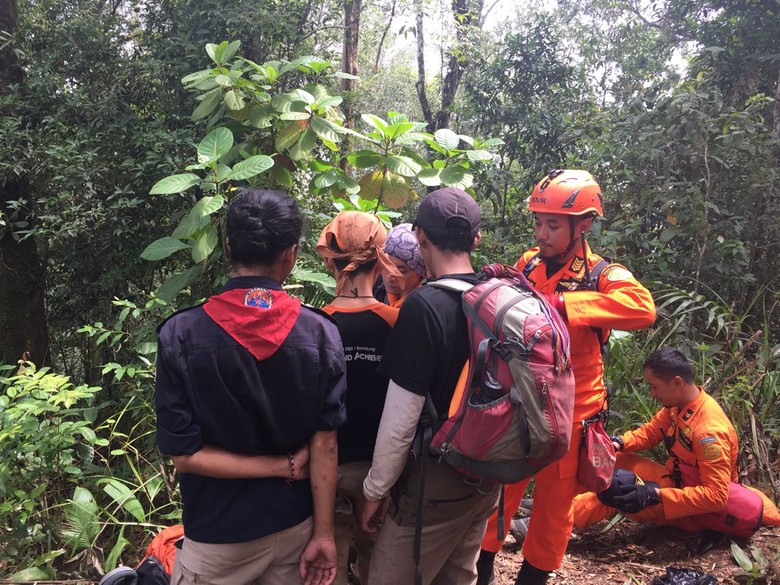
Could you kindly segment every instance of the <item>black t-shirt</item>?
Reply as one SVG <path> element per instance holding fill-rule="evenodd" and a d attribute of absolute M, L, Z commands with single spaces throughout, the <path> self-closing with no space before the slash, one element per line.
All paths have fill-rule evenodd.
<path fill-rule="evenodd" d="M 344 347 L 347 370 L 347 392 L 346 397 L 347 421 L 338 431 L 339 463 L 371 460 L 388 387 L 388 378 L 378 372 L 387 341 L 398 314 L 398 310 L 379 303 L 370 306 L 350 309 L 328 305 L 322 309 L 337 322 Z"/>
<path fill-rule="evenodd" d="M 379 371 L 407 390 L 420 395 L 430 394 L 440 417 L 446 414 L 457 382 L 469 354 L 469 340 L 466 320 L 462 307 L 461 293 L 432 286 L 422 286 L 411 293 L 402 305 L 397 322 L 390 336 Z M 440 278 L 456 278 L 473 284 L 476 279 L 476 274 L 445 275 Z"/>

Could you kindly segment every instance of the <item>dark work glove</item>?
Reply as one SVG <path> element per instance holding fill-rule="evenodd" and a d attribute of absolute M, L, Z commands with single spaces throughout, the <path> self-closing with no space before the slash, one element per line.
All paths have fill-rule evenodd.
<path fill-rule="evenodd" d="M 625 513 L 636 513 L 650 505 L 655 505 L 660 503 L 660 499 L 656 491 L 659 487 L 657 483 L 648 481 L 644 483 L 638 483 L 631 486 L 625 486 L 621 488 L 621 494 L 612 498 L 612 506 Z"/>
<path fill-rule="evenodd" d="M 624 447 L 624 442 L 621 435 L 613 435 L 609 438 L 614 444 L 618 445 L 617 451 L 622 452 Z"/>
<path fill-rule="evenodd" d="M 623 494 L 623 488 L 632 486 L 637 483 L 637 478 L 635 474 L 625 469 L 615 469 L 613 473 L 613 478 L 610 486 L 606 489 L 597 493 L 597 496 L 602 503 L 614 508 L 613 499 Z"/>

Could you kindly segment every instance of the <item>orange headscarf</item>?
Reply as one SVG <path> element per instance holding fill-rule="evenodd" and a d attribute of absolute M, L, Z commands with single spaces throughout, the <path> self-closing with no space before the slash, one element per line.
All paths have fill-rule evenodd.
<path fill-rule="evenodd" d="M 316 248 L 317 252 L 324 258 L 347 260 L 348 264 L 340 271 L 336 286 L 336 293 L 340 295 L 345 282 L 351 273 L 365 263 L 376 260 L 382 269 L 386 278 L 394 279 L 398 284 L 403 283 L 403 277 L 384 251 L 383 247 L 388 233 L 379 218 L 369 213 L 354 211 L 342 211 L 321 232 Z"/>

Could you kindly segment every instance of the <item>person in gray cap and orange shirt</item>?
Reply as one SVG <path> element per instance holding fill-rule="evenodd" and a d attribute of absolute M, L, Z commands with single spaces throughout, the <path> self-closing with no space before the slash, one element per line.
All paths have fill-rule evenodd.
<path fill-rule="evenodd" d="M 446 413 L 469 353 L 469 338 L 459 292 L 424 285 L 411 292 L 403 304 L 387 345 L 379 371 L 390 378 L 387 395 L 378 433 L 371 468 L 364 482 L 361 521 L 364 530 L 380 531 L 370 564 L 371 585 L 393 585 L 414 583 L 416 563 L 413 557 L 422 459 L 409 455 L 428 392 L 438 412 Z M 470 585 L 476 581 L 476 561 L 488 517 L 496 504 L 498 493 L 484 494 L 447 463 L 430 456 L 426 461 L 424 476 L 424 497 L 421 510 L 422 529 L 419 567 L 423 584 Z M 453 278 L 474 284 L 476 277 L 471 262 L 471 253 L 479 244 L 480 211 L 477 203 L 465 192 L 456 188 L 443 188 L 429 194 L 421 203 L 413 227 L 430 279 Z M 388 494 L 392 499 L 383 523 L 379 513 Z"/>

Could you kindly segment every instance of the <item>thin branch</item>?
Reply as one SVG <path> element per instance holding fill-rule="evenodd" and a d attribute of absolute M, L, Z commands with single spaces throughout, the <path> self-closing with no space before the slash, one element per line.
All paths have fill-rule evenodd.
<path fill-rule="evenodd" d="M 416 84 L 416 88 L 421 108 L 429 130 L 434 130 L 434 119 L 427 96 L 425 83 L 426 79 L 425 72 L 425 63 L 424 52 L 425 48 L 424 41 L 423 18 L 423 4 L 422 0 L 417 0 L 416 27 L 417 53 L 418 76 Z"/>
<path fill-rule="evenodd" d="M 376 56 L 372 72 L 375 75 L 378 71 L 378 66 L 386 36 L 392 24 L 393 19 L 395 15 L 397 0 L 393 0 L 391 8 L 390 15 L 387 22 L 387 26 L 385 27 L 380 39 L 377 49 Z"/>

